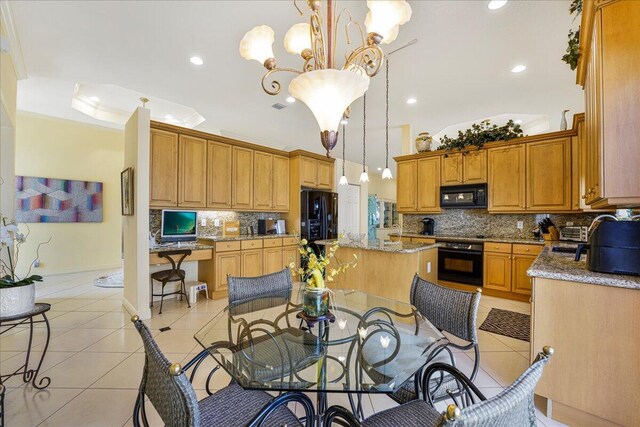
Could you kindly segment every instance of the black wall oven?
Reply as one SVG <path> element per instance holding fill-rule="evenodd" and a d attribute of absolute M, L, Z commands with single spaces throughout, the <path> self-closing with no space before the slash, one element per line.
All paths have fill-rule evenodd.
<path fill-rule="evenodd" d="M 479 243 L 455 242 L 448 242 L 438 248 L 438 280 L 443 280 L 460 283 L 478 286 L 483 286 L 483 245 Z"/>

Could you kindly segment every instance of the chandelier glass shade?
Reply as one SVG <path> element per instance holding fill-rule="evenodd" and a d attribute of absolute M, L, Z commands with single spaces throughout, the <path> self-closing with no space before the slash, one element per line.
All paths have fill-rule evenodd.
<path fill-rule="evenodd" d="M 350 104 L 364 94 L 369 89 L 369 78 L 377 74 L 385 58 L 379 43 L 389 43 L 397 38 L 399 27 L 411 18 L 411 6 L 404 0 L 367 0 L 369 11 L 366 17 L 366 34 L 360 24 L 352 19 L 351 13 L 346 8 L 334 17 L 334 0 L 306 0 L 310 13 L 309 22 L 295 24 L 285 33 L 284 44 L 286 51 L 300 56 L 304 62 L 301 69 L 277 67 L 272 47 L 275 37 L 272 29 L 264 25 L 255 27 L 244 36 L 240 43 L 239 51 L 243 58 L 260 62 L 267 70 L 262 79 L 262 88 L 268 95 L 279 95 L 282 85 L 271 76 L 275 73 L 284 71 L 299 74 L 291 82 L 288 88 L 291 95 L 305 103 L 315 116 L 321 131 L 321 140 L 328 156 L 338 141 L 338 127 L 342 116 L 348 117 Z M 335 66 L 338 37 L 338 26 L 342 17 L 348 46 L 355 40 L 354 46 L 346 47 L 343 66 Z M 320 10 L 323 3 L 327 5 L 325 18 Z M 302 13 L 294 1 L 294 6 Z"/>

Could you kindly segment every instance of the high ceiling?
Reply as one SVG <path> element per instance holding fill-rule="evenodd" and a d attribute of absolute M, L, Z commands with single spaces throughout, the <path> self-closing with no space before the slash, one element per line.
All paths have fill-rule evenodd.
<path fill-rule="evenodd" d="M 264 94 L 259 84 L 264 70 L 257 62 L 241 59 L 237 46 L 244 33 L 256 25 L 267 24 L 276 31 L 274 50 L 279 66 L 299 67 L 302 60 L 285 52 L 282 43 L 286 30 L 295 23 L 303 21 L 290 1 L 11 1 L 10 6 L 17 29 L 28 77 L 19 87 L 19 109 L 106 125 L 71 109 L 74 84 L 112 84 L 194 108 L 207 120 L 196 129 L 220 133 L 283 149 L 300 148 L 322 153 L 318 127 L 312 114 L 302 103 L 288 104 L 286 90 L 274 97 Z M 566 47 L 568 29 L 576 24 L 568 13 L 569 1 L 511 0 L 503 9 L 488 10 L 486 1 L 410 1 L 413 11 L 412 20 L 400 28 L 398 40 L 382 47 L 388 52 L 417 37 L 418 43 L 390 56 L 390 92 L 391 156 L 401 154 L 399 125 L 410 124 L 414 135 L 423 130 L 434 134 L 449 126 L 503 114 L 548 116 L 551 130 L 559 129 L 561 110 L 570 108 L 571 114 L 583 111 L 583 93 L 575 83 L 575 74 L 560 59 Z M 368 93 L 367 124 L 367 164 L 374 168 L 384 165 L 384 72 L 373 79 Z M 356 101 L 347 131 L 347 160 L 362 161 L 362 99 Z M 367 8 L 364 1 L 339 1 L 337 9 L 349 8 L 354 18 L 363 23 Z M 198 67 L 188 62 L 192 54 L 203 57 L 205 65 Z M 509 72 L 515 64 L 527 65 L 527 71 L 517 74 Z M 279 111 L 270 107 L 276 101 L 289 106 Z M 419 102 L 407 106 L 406 98 L 414 96 Z M 285 90 L 291 77 L 281 74 Z"/>

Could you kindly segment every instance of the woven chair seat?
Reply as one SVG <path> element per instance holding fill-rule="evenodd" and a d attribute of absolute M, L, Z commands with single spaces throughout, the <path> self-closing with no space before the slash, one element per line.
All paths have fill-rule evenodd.
<path fill-rule="evenodd" d="M 158 281 L 163 282 L 167 282 L 180 281 L 185 278 L 185 271 L 181 269 L 174 273 L 173 270 L 163 270 L 155 272 L 151 274 L 151 278 Z"/>
<path fill-rule="evenodd" d="M 363 422 L 363 427 L 415 427 L 436 426 L 440 417 L 439 412 L 424 401 L 420 400 L 416 400 L 378 413 L 370 417 Z"/>
<path fill-rule="evenodd" d="M 455 395 L 460 392 L 458 382 L 449 375 L 445 374 L 443 383 L 439 385 L 439 381 L 432 381 L 431 390 L 436 390 L 432 394 L 432 398 L 436 400 L 447 395 L 447 390 L 448 390 Z M 413 377 L 403 383 L 398 390 L 389 396 L 390 397 L 397 402 L 401 404 L 409 402 L 418 398 L 415 392 L 414 383 L 414 379 Z"/>
<path fill-rule="evenodd" d="M 228 427 L 235 427 L 244 425 L 257 414 L 274 398 L 268 392 L 245 390 L 237 384 L 233 383 L 225 388 L 203 399 L 198 402 L 200 413 L 200 425 L 205 426 Z M 280 407 L 266 420 L 265 426 L 279 427 L 285 425 L 289 427 L 302 426 L 294 414 L 287 407 Z"/>

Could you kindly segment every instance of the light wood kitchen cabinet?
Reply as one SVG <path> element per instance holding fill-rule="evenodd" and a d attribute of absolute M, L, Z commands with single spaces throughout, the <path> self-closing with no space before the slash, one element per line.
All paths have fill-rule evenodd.
<path fill-rule="evenodd" d="M 488 175 L 488 210 L 491 212 L 506 212 L 523 211 L 527 208 L 525 204 L 526 196 L 526 150 L 524 144 L 510 146 L 493 148 L 487 149 Z"/>
<path fill-rule="evenodd" d="M 511 292 L 511 277 L 512 273 L 511 262 L 511 254 L 485 252 L 484 255 L 483 267 L 484 273 L 483 285 L 485 288 L 508 292 Z"/>
<path fill-rule="evenodd" d="M 239 209 L 253 209 L 253 150 L 234 146 L 232 150 L 233 167 L 232 168 L 232 207 Z"/>
<path fill-rule="evenodd" d="M 227 290 L 228 286 L 227 275 L 238 277 L 241 275 L 241 252 L 237 251 L 233 251 L 231 252 L 220 252 L 215 254 L 215 274 L 216 280 L 214 288 L 215 291 L 222 291 Z"/>
<path fill-rule="evenodd" d="M 178 206 L 183 207 L 203 208 L 206 207 L 207 188 L 207 140 L 185 135 L 180 135 L 179 138 L 178 197 Z"/>
<path fill-rule="evenodd" d="M 175 133 L 152 129 L 150 135 L 150 206 L 155 207 L 164 207 L 177 206 L 178 200 L 177 196 L 178 190 L 178 135 Z"/>
<path fill-rule="evenodd" d="M 476 151 L 468 151 L 463 157 L 463 180 L 464 184 L 487 183 L 487 150 L 478 150 Z"/>
<path fill-rule="evenodd" d="M 268 274 L 277 272 L 283 269 L 283 247 L 272 247 L 263 249 L 263 274 Z"/>
<path fill-rule="evenodd" d="M 315 187 L 317 185 L 318 173 L 318 160 L 302 156 L 300 162 L 300 170 L 301 186 Z"/>
<path fill-rule="evenodd" d="M 530 295 L 532 287 L 531 282 L 531 278 L 527 275 L 527 271 L 538 255 L 524 255 L 514 254 L 512 258 L 511 290 L 515 293 Z"/>
<path fill-rule="evenodd" d="M 263 249 L 253 249 L 251 250 L 245 250 L 241 251 L 241 277 L 255 277 L 263 275 Z"/>
<path fill-rule="evenodd" d="M 276 211 L 289 211 L 289 159 L 283 156 L 273 155 L 273 180 L 272 209 Z"/>
<path fill-rule="evenodd" d="M 273 186 L 273 156 L 272 154 L 255 151 L 253 155 L 253 208 L 261 210 L 270 210 L 272 207 L 272 200 L 273 194 L 272 190 Z"/>
<path fill-rule="evenodd" d="M 291 262 L 295 262 L 296 268 L 300 268 L 300 255 L 298 246 L 284 246 L 282 249 L 282 268 L 287 268 Z"/>
<path fill-rule="evenodd" d="M 571 141 L 569 137 L 526 144 L 526 157 L 527 163 L 526 172 L 526 206 L 528 210 L 549 211 L 568 211 L 572 209 Z"/>
<path fill-rule="evenodd" d="M 417 160 L 417 210 L 421 212 L 440 212 L 440 156 Z"/>
<path fill-rule="evenodd" d="M 208 160 L 207 167 L 207 207 L 214 208 L 223 208 L 227 209 L 232 207 L 232 147 L 228 144 L 212 141 L 208 141 L 207 156 Z"/>
<path fill-rule="evenodd" d="M 453 153 L 445 154 L 442 158 L 441 181 L 442 185 L 457 185 L 463 183 L 463 154 L 459 152 L 457 153 Z"/>
<path fill-rule="evenodd" d="M 414 160 L 397 162 L 397 208 L 399 212 L 416 212 L 416 197 L 417 193 L 416 189 L 417 179 L 417 161 Z"/>
<path fill-rule="evenodd" d="M 333 164 L 323 161 L 318 160 L 317 169 L 317 182 L 316 187 L 320 189 L 332 190 L 333 184 Z"/>

